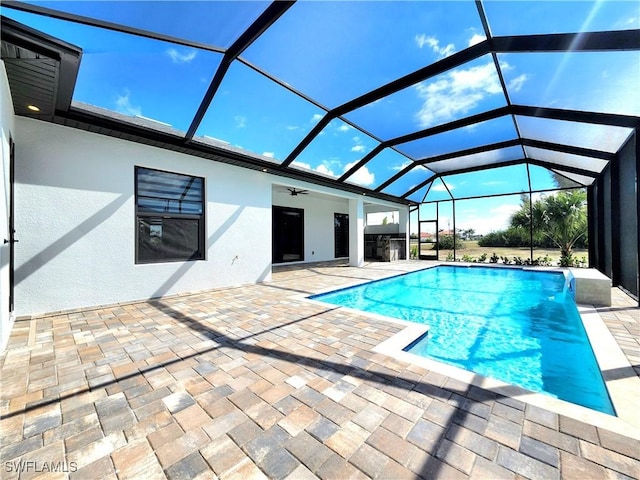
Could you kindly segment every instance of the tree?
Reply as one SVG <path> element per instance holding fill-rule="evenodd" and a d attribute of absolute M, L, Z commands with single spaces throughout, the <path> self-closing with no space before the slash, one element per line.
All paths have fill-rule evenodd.
<path fill-rule="evenodd" d="M 470 240 L 473 236 L 475 233 L 475 229 L 471 228 L 467 229 L 465 229 L 462 233 L 464 237 L 466 240 Z"/>
<path fill-rule="evenodd" d="M 554 182 L 558 188 L 568 188 L 575 187 L 576 183 L 572 180 L 566 177 L 565 176 L 555 172 L 550 172 L 552 176 L 552 178 Z"/>
<path fill-rule="evenodd" d="M 578 242 L 586 239 L 587 227 L 586 192 L 581 189 L 561 191 L 553 195 L 544 196 L 532 203 L 528 195 L 522 195 L 521 200 L 521 208 L 511 217 L 511 226 L 515 228 L 528 228 L 532 221 L 535 236 L 542 236 L 547 239 L 561 251 L 560 266 L 568 266 L 572 264 L 572 249 Z"/>
<path fill-rule="evenodd" d="M 439 234 L 437 243 L 433 245 L 432 249 L 447 250 L 454 250 L 454 241 L 456 250 L 463 249 L 465 248 L 464 244 L 459 234 L 455 234 L 455 240 L 454 235 L 450 234 Z"/>
<path fill-rule="evenodd" d="M 560 262 L 561 266 L 569 266 L 573 263 L 572 254 L 573 247 L 579 240 L 587 235 L 587 223 L 586 192 L 582 190 L 568 190 L 543 198 L 543 205 L 541 209 L 534 208 L 534 228 L 536 223 L 540 224 L 542 233 L 552 241 L 561 251 L 561 257 Z"/>

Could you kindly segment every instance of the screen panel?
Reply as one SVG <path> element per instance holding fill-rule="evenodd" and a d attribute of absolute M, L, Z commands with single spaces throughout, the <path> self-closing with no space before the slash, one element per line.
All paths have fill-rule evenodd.
<path fill-rule="evenodd" d="M 538 140 L 613 153 L 617 152 L 631 134 L 634 129 L 621 127 L 558 120 L 534 117 L 516 116 L 517 123 L 523 138 Z"/>
<path fill-rule="evenodd" d="M 493 35 L 521 35 L 532 34 L 593 32 L 598 31 L 640 28 L 640 20 L 637 3 L 625 1 L 577 1 L 556 0 L 552 1 L 519 1 L 515 2 L 499 1 L 482 2 Z"/>
<path fill-rule="evenodd" d="M 398 145 L 399 150 L 417 160 L 448 153 L 518 138 L 512 117 L 505 116 L 472 125 L 470 126 L 456 129 Z"/>
<path fill-rule="evenodd" d="M 392 195 L 401 196 L 403 195 L 415 187 L 426 181 L 434 176 L 434 172 L 421 166 L 417 166 L 405 174 L 382 190 L 382 192 Z"/>
<path fill-rule="evenodd" d="M 606 160 L 561 152 L 526 146 L 525 150 L 527 157 L 533 159 L 551 163 L 560 166 L 573 167 L 599 173 L 605 168 L 608 163 Z"/>
<path fill-rule="evenodd" d="M 640 82 L 640 51 L 599 51 L 597 52 L 504 53 L 498 54 L 508 88 L 512 103 L 532 106 L 549 107 L 590 112 L 597 112 L 640 116 L 640 91 L 637 87 Z"/>
<path fill-rule="evenodd" d="M 190 1 L 186 0 L 154 1 L 139 1 L 121 0 L 116 2 L 104 1 L 56 1 L 33 2 L 40 6 L 118 24 L 224 48 L 228 48 L 259 16 L 270 5 L 269 1 Z"/>
<path fill-rule="evenodd" d="M 515 146 L 513 147 L 503 148 L 455 158 L 424 164 L 437 173 L 444 173 L 457 170 L 491 165 L 521 159 L 523 155 L 521 147 Z"/>
<path fill-rule="evenodd" d="M 506 102 L 493 61 L 489 54 L 460 66 L 390 95 L 383 100 L 374 102 L 347 114 L 347 118 L 384 140 L 392 139 L 410 133 L 504 106 Z"/>
<path fill-rule="evenodd" d="M 230 67 L 217 93 L 214 97 L 196 133 L 197 135 L 212 137 L 228 143 L 233 146 L 282 161 L 315 125 L 325 112 L 259 73 L 239 62 L 234 62 Z"/>
<path fill-rule="evenodd" d="M 494 195 L 501 195 L 509 193 L 517 193 L 529 191 L 529 182 L 526 164 L 515 165 L 444 176 L 442 179 L 455 199 Z"/>
<path fill-rule="evenodd" d="M 267 31 L 260 36 L 243 54 L 248 60 L 315 99 L 329 108 L 333 108 L 411 72 L 467 47 L 483 30 L 475 5 L 471 2 L 365 2 L 314 1 L 296 3 Z"/>

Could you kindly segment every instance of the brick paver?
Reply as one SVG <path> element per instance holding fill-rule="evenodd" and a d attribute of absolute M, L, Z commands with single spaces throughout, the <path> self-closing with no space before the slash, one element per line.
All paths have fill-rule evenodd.
<path fill-rule="evenodd" d="M 0 396 L 0 477 L 7 478 L 135 479 L 140 478 L 250 479 L 443 478 L 640 478 L 640 441 L 514 399 L 497 395 L 441 374 L 373 352 L 372 348 L 401 330 L 402 325 L 303 300 L 300 295 L 426 267 L 424 262 L 375 263 L 359 269 L 333 264 L 275 267 L 272 282 L 16 320 L 8 346 L 0 357 L 2 389 Z M 640 360 L 640 311 L 630 298 L 614 288 L 614 307 L 598 310 L 638 373 Z M 42 468 L 61 468 L 53 474 Z"/>

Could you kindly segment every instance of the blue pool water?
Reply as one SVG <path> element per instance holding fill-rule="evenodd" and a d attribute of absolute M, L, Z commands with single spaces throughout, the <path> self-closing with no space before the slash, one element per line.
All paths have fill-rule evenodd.
<path fill-rule="evenodd" d="M 428 325 L 428 334 L 412 343 L 404 350 L 534 391 L 548 394 L 567 401 L 609 414 L 615 413 L 572 295 L 567 287 L 564 275 L 559 272 L 545 272 L 508 268 L 440 266 L 311 297 L 316 300 Z"/>

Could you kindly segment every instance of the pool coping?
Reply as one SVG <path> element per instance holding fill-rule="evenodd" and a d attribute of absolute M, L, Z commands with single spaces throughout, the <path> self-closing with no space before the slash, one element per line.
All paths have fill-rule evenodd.
<path fill-rule="evenodd" d="M 337 308 L 374 319 L 405 326 L 402 330 L 372 348 L 374 352 L 383 354 L 400 361 L 420 366 L 441 375 L 534 405 L 568 417 L 636 439 L 640 440 L 640 411 L 637 407 L 637 400 L 640 396 L 640 378 L 636 374 L 628 360 L 594 305 L 577 304 L 578 310 L 617 415 L 613 416 L 543 394 L 532 391 L 431 359 L 404 351 L 406 347 L 428 332 L 429 326 L 347 307 L 340 306 Z M 350 288 L 372 282 L 406 274 L 406 273 L 377 279 L 353 282 L 340 286 L 323 289 L 310 295 L 295 295 L 296 299 L 317 304 L 328 305 L 324 302 L 308 297 Z M 467 266 L 466 264 L 444 264 L 425 266 L 426 270 L 440 265 Z M 542 271 L 567 272 L 560 268 L 554 269 L 546 268 Z M 543 270 L 524 266 L 515 267 L 530 270 Z M 505 268 L 503 265 L 494 268 Z"/>

